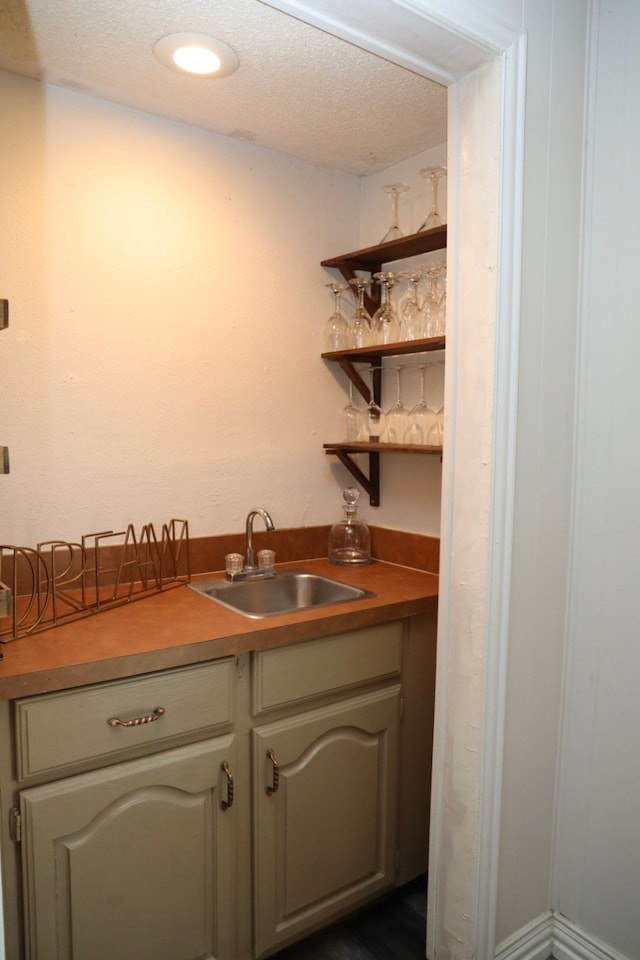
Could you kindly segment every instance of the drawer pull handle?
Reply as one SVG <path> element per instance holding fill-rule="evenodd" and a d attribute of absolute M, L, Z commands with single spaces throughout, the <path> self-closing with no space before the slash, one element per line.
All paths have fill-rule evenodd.
<path fill-rule="evenodd" d="M 276 793 L 279 787 L 280 771 L 279 765 L 272 748 L 267 749 L 267 755 L 273 766 L 272 780 L 272 784 L 266 787 L 266 792 L 269 797 Z"/>
<path fill-rule="evenodd" d="M 221 802 L 221 807 L 223 811 L 226 811 L 232 807 L 234 800 L 234 779 L 230 771 L 229 763 L 225 760 L 222 764 L 222 769 L 227 779 L 227 798 Z"/>
<path fill-rule="evenodd" d="M 118 718 L 111 718 L 106 722 L 112 727 L 120 726 L 129 728 L 153 722 L 160 719 L 165 713 L 165 708 L 161 707 L 158 707 L 149 715 L 138 717 L 125 721 Z"/>

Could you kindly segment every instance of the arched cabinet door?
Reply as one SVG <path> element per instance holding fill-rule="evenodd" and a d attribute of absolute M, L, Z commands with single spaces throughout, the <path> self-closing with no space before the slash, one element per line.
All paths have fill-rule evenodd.
<path fill-rule="evenodd" d="M 233 736 L 223 736 L 22 791 L 20 797 L 23 832 L 22 846 L 27 960 L 197 960 L 230 960 L 234 959 L 235 810 L 224 807 L 229 798 L 229 769 L 233 769 L 235 745 Z"/>
<path fill-rule="evenodd" d="M 398 737 L 400 686 L 393 686 L 258 727 L 252 731 L 255 830 L 254 893 L 255 944 L 258 957 L 327 922 L 393 884 L 396 854 Z"/>

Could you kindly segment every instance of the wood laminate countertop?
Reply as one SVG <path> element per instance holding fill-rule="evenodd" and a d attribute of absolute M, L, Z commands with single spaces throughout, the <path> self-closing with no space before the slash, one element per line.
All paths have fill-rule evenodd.
<path fill-rule="evenodd" d="M 114 609 L 3 644 L 0 664 L 0 699 L 4 700 L 143 674 L 270 647 L 309 640 L 433 610 L 437 605 L 438 579 L 436 575 L 379 561 L 353 568 L 336 566 L 323 559 L 284 564 L 278 568 L 302 569 L 372 591 L 375 597 L 289 614 L 250 620 L 202 596 L 183 584 Z M 192 580 L 223 578 L 223 573 L 193 576 Z"/>

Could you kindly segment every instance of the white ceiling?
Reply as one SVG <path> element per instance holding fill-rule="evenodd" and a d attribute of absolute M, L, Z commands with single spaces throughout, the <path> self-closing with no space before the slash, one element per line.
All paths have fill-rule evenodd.
<path fill-rule="evenodd" d="M 0 68 L 235 137 L 318 164 L 363 176 L 446 141 L 446 88 L 256 0 L 7 0 L 0 5 Z M 225 41 L 237 51 L 241 64 L 236 74 L 217 80 L 194 79 L 170 72 L 152 56 L 153 43 L 166 34 L 184 31 L 205 33 Z"/>

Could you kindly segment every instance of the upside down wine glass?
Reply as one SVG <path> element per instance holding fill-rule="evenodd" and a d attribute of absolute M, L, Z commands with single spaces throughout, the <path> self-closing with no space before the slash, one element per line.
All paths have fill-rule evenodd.
<path fill-rule="evenodd" d="M 380 407 L 375 400 L 374 393 L 374 385 L 376 368 L 373 364 L 370 369 L 371 381 L 371 388 L 370 399 L 364 413 L 364 427 L 365 439 L 371 442 L 380 442 L 383 425 L 383 413 Z"/>
<path fill-rule="evenodd" d="M 393 405 L 385 414 L 385 438 L 387 442 L 398 444 L 403 442 L 407 421 L 407 417 L 408 411 L 401 398 L 401 375 L 403 367 L 399 365 L 395 367 L 396 377 L 396 399 Z"/>
<path fill-rule="evenodd" d="M 442 166 L 421 168 L 420 173 L 427 181 L 428 205 L 428 212 L 425 220 L 419 228 L 419 232 L 444 225 L 444 221 L 439 212 L 438 205 L 438 183 L 440 179 L 446 175 L 446 167 Z"/>
<path fill-rule="evenodd" d="M 346 284 L 338 282 L 332 282 L 325 285 L 332 291 L 334 298 L 334 309 L 325 326 L 325 342 L 329 351 L 335 351 L 343 349 L 348 346 L 348 323 L 341 309 L 341 301 L 342 295 L 348 288 Z"/>
<path fill-rule="evenodd" d="M 363 419 L 363 411 L 354 404 L 353 399 L 353 383 L 349 380 L 349 400 L 342 413 L 344 438 L 348 442 L 358 442 L 361 438 Z"/>
<path fill-rule="evenodd" d="M 391 225 L 383 237 L 380 243 L 384 243 L 398 239 L 404 235 L 399 226 L 398 205 L 399 195 L 411 189 L 405 184 L 397 182 L 384 185 L 381 189 L 390 196 L 392 205 L 392 221 Z"/>
<path fill-rule="evenodd" d="M 422 276 L 422 270 L 407 270 L 397 275 L 408 280 L 408 290 L 400 305 L 399 328 L 399 335 L 401 340 L 413 340 L 425 337 L 423 317 L 418 300 L 418 284 Z"/>
<path fill-rule="evenodd" d="M 369 315 L 364 306 L 364 292 L 370 286 L 371 282 L 368 278 L 360 277 L 351 278 L 349 282 L 356 291 L 358 298 L 358 302 L 355 310 L 351 318 L 348 335 L 348 346 L 355 348 L 369 346 L 371 342 L 371 323 Z"/>
<path fill-rule="evenodd" d="M 373 275 L 382 288 L 382 300 L 381 305 L 376 311 L 372 320 L 373 339 L 375 344 L 382 345 L 398 342 L 400 336 L 398 319 L 396 311 L 391 299 L 391 291 L 396 282 L 396 275 L 391 272 L 378 272 Z"/>
<path fill-rule="evenodd" d="M 425 397 L 425 373 L 426 365 L 422 364 L 418 367 L 420 375 L 420 398 L 417 404 L 410 410 L 408 418 L 408 424 L 405 434 L 405 442 L 411 444 L 423 445 L 427 444 L 427 440 L 432 421 L 432 414 L 428 407 Z"/>
<path fill-rule="evenodd" d="M 427 436 L 427 444 L 435 446 L 443 446 L 443 423 L 444 405 L 443 394 L 439 390 L 437 398 L 429 405 L 433 416 L 433 421 Z M 444 369 L 444 360 L 439 360 L 435 362 L 435 367 Z M 439 385 L 443 390 L 443 386 L 442 378 L 439 378 Z"/>
<path fill-rule="evenodd" d="M 431 338 L 442 335 L 441 310 L 441 303 L 438 283 L 441 267 L 437 264 L 432 263 L 423 268 L 423 274 L 426 278 L 427 284 L 422 306 L 422 317 L 424 336 Z"/>

